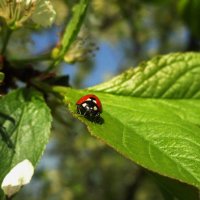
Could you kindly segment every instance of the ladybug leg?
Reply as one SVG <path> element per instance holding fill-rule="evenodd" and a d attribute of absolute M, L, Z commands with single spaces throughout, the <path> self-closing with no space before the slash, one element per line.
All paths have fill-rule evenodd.
<path fill-rule="evenodd" d="M 78 105 L 77 108 L 77 113 L 83 115 L 85 117 L 87 117 L 89 114 L 89 110 L 86 109 L 85 111 L 85 107 L 84 109 L 81 105 Z"/>
<path fill-rule="evenodd" d="M 97 122 L 100 117 L 100 114 L 98 113 L 97 112 L 94 118 L 94 123 L 96 120 Z"/>
<path fill-rule="evenodd" d="M 88 116 L 89 112 L 87 110 L 83 113 L 84 117 Z"/>
<path fill-rule="evenodd" d="M 104 123 L 104 119 L 100 116 L 100 113 L 97 113 L 93 121 L 95 123 L 99 124 L 103 124 Z"/>
<path fill-rule="evenodd" d="M 100 114 L 98 113 L 96 113 L 93 119 L 93 122 L 98 123 L 100 116 Z"/>
<path fill-rule="evenodd" d="M 81 114 L 81 109 L 79 105 L 77 105 L 77 113 L 80 114 Z"/>
<path fill-rule="evenodd" d="M 81 105 L 77 105 L 77 113 L 81 115 L 84 115 L 85 113 L 85 111 Z"/>

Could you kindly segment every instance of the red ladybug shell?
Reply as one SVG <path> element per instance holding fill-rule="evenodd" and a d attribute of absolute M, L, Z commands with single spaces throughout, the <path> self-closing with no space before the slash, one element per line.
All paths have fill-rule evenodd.
<path fill-rule="evenodd" d="M 76 105 L 80 105 L 91 98 L 95 99 L 97 107 L 98 107 L 100 113 L 101 111 L 102 113 L 102 106 L 101 102 L 97 96 L 93 94 L 89 94 L 87 95 L 86 95 L 80 98 L 76 103 Z"/>

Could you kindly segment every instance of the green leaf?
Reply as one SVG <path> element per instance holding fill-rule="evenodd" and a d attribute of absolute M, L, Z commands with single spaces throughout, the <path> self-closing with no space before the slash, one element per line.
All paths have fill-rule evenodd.
<path fill-rule="evenodd" d="M 64 102 L 68 104 L 70 109 L 73 114 L 87 125 L 91 134 L 102 140 L 122 154 L 145 168 L 165 176 L 170 177 L 200 188 L 200 161 L 199 157 L 200 153 L 200 84 L 200 54 L 196 53 L 172 54 L 164 56 L 160 56 L 149 61 L 142 63 L 139 67 L 131 69 L 108 82 L 85 90 L 74 90 L 69 88 L 59 87 L 55 87 L 54 90 L 64 96 Z M 76 114 L 76 107 L 75 103 L 79 98 L 88 93 L 94 93 L 101 99 L 103 107 L 102 117 L 105 121 L 102 125 L 90 122 L 82 116 Z"/>
<path fill-rule="evenodd" d="M 150 176 L 155 181 L 162 192 L 163 195 L 165 200 L 171 200 L 175 199 L 186 200 L 192 199 L 193 200 L 199 200 L 199 190 L 196 188 L 190 185 L 188 185 L 184 183 L 180 183 L 179 181 L 165 177 L 155 173 L 149 172 Z"/>
<path fill-rule="evenodd" d="M 190 98 L 195 99 L 199 99 L 200 97 L 200 54 L 198 53 L 176 53 L 163 56 L 158 56 L 147 62 L 141 63 L 139 67 L 133 68 L 105 83 L 96 86 L 88 89 L 117 95 L 138 97 L 147 98 L 156 98 L 179 99 L 186 99 Z"/>
<path fill-rule="evenodd" d="M 0 73 L 0 83 L 3 82 L 4 76 L 4 75 L 1 71 Z"/>
<path fill-rule="evenodd" d="M 172 1 L 170 0 L 142 0 L 142 2 L 150 4 L 160 5 L 167 4 L 168 4 Z"/>
<path fill-rule="evenodd" d="M 69 23 L 66 27 L 64 32 L 63 37 L 61 41 L 61 48 L 58 53 L 58 57 L 56 58 L 56 62 L 60 62 L 63 58 L 65 54 L 76 37 L 80 29 L 84 19 L 87 9 L 89 1 L 87 0 L 80 0 L 80 3 L 76 5 L 75 6 L 73 9 L 73 14 L 72 18 Z"/>
<path fill-rule="evenodd" d="M 178 8 L 179 12 L 183 19 L 189 27 L 194 35 L 199 38 L 200 38 L 200 24 L 199 20 L 195 20 L 200 18 L 200 11 L 199 13 L 200 5 L 200 1 L 198 0 L 179 0 L 178 3 Z"/>
<path fill-rule="evenodd" d="M 24 160 L 28 159 L 35 167 L 42 155 L 49 138 L 50 132 L 51 121 L 51 117 L 49 109 L 46 104 L 41 94 L 36 91 L 32 89 L 19 89 L 12 92 L 0 99 L 0 124 L 1 130 L 0 151 L 1 162 L 0 173 L 0 184 L 5 176 L 15 165 Z"/>

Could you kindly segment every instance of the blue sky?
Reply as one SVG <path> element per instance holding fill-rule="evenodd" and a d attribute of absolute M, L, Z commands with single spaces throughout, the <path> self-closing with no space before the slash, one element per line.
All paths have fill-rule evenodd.
<path fill-rule="evenodd" d="M 95 65 L 94 69 L 86 78 L 83 87 L 87 87 L 98 84 L 107 80 L 114 76 L 118 73 L 119 68 L 127 64 L 126 62 L 127 58 L 125 54 L 125 49 L 130 48 L 130 40 L 127 38 L 118 43 L 112 44 L 108 42 L 104 41 L 96 41 L 99 50 L 95 52 L 96 57 L 92 57 Z M 54 46 L 59 39 L 59 35 L 61 30 L 57 27 L 55 27 L 48 30 L 42 32 L 34 33 L 32 36 L 35 45 L 31 50 L 33 54 L 37 54 L 45 51 Z M 183 27 L 177 29 L 171 33 L 170 38 L 171 43 L 176 43 L 179 50 L 179 46 L 184 46 L 183 41 L 186 41 L 188 37 L 188 31 Z M 63 64 L 61 73 L 70 75 L 70 83 L 73 88 L 73 78 L 77 71 L 77 65 L 71 65 L 67 64 Z M 143 44 L 142 48 L 144 48 L 146 52 L 150 52 L 159 49 L 159 40 L 155 37 L 148 41 Z M 134 60 L 131 60 L 131 66 L 135 65 Z M 166 49 L 166 53 L 171 50 Z"/>
<path fill-rule="evenodd" d="M 117 74 L 119 68 L 124 59 L 125 59 L 119 44 L 112 44 L 108 43 L 105 41 L 99 41 L 99 43 L 97 43 L 99 50 L 96 51 L 94 57 L 92 57 L 93 60 L 95 65 L 94 70 L 89 74 L 84 83 L 84 87 L 88 87 L 93 85 L 98 84 L 110 78 L 116 74 Z M 34 43 L 34 48 L 30 50 L 35 54 L 39 54 L 39 53 L 43 52 L 56 43 L 58 39 L 58 30 L 56 29 L 50 29 L 47 31 L 32 34 L 32 38 Z M 77 71 L 77 69 L 76 65 L 63 64 L 62 73 L 70 75 L 70 80 L 74 80 L 73 79 L 74 76 Z M 73 85 L 73 81 L 72 83 L 72 87 Z"/>

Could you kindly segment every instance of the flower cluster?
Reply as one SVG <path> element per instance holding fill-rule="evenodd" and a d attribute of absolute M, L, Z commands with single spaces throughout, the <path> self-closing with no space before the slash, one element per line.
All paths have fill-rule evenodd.
<path fill-rule="evenodd" d="M 0 17 L 10 26 L 19 27 L 23 25 L 26 21 L 30 19 L 35 23 L 42 26 L 48 26 L 52 24 L 55 18 L 55 12 L 52 5 L 49 0 L 1 0 L 0 3 Z"/>
<path fill-rule="evenodd" d="M 84 36 L 78 36 L 78 37 L 72 44 L 69 49 L 66 53 L 64 57 L 64 61 L 68 63 L 82 62 L 83 61 L 87 59 L 88 57 L 93 56 L 95 55 L 95 51 L 99 49 L 98 48 L 95 42 L 93 42 L 91 38 L 88 36 L 82 35 Z"/>

